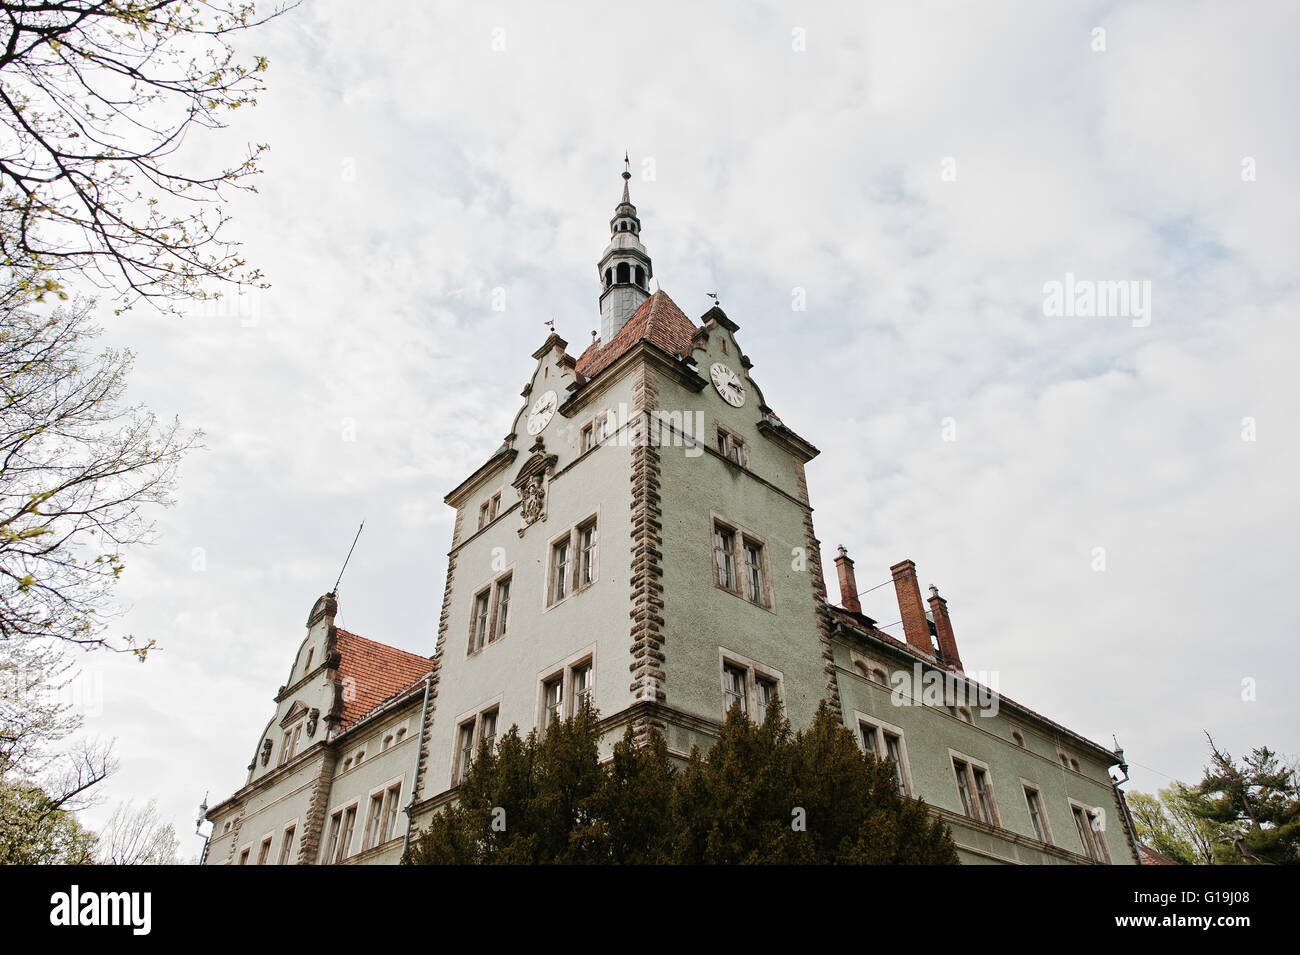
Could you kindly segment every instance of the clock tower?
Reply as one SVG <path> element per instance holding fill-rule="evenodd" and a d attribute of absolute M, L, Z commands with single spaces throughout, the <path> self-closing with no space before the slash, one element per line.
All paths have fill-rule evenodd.
<path fill-rule="evenodd" d="M 457 512 L 437 644 L 425 798 L 453 791 L 479 745 L 511 725 L 542 730 L 589 699 L 602 715 L 607 747 L 631 724 L 637 737 L 659 731 L 677 756 L 709 746 L 729 707 L 737 704 L 759 720 L 773 695 L 781 697 L 795 726 L 807 725 L 823 698 L 839 709 L 819 548 L 814 535 L 803 467 L 818 451 L 781 421 L 761 391 L 737 336 L 739 328 L 716 304 L 693 322 L 663 290 L 648 291 L 651 263 L 640 238 L 640 222 L 628 195 L 626 156 L 623 195 L 611 223 L 612 239 L 599 261 L 601 337 L 575 358 L 554 331 L 533 354 L 535 364 L 503 445 L 445 499 Z"/>
<path fill-rule="evenodd" d="M 1125 759 L 1002 695 L 962 668 L 946 600 L 932 587 L 927 609 L 910 559 L 890 567 L 903 630 L 896 636 L 864 614 L 852 561 L 842 547 L 835 561 L 842 607 L 829 605 L 804 469 L 819 451 L 783 422 L 761 389 L 734 322 L 716 302 L 692 321 L 662 289 L 649 290 L 650 262 L 628 192 L 625 156 L 624 189 L 600 263 L 601 336 L 575 358 L 554 328 L 537 349 L 518 404 L 499 413 L 509 429 L 499 446 L 445 498 L 456 514 L 433 659 L 411 654 L 336 627 L 337 594 L 318 599 L 272 719 L 259 735 L 244 787 L 207 813 L 214 826 L 204 862 L 396 862 L 412 835 L 454 799 L 476 753 L 511 727 L 542 733 L 589 702 L 599 713 L 604 754 L 626 732 L 643 741 L 657 734 L 680 760 L 710 747 L 731 707 L 759 721 L 778 698 L 796 729 L 808 726 L 823 700 L 867 751 L 891 761 L 896 785 L 951 828 L 963 860 L 1035 863 L 1138 861 L 1121 794 L 1107 770 Z"/>

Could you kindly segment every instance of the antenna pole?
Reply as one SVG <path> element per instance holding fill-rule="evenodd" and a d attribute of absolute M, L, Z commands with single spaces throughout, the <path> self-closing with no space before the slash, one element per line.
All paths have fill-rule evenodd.
<path fill-rule="evenodd" d="M 364 527 L 364 519 L 360 525 L 346 557 L 335 585 L 331 592 L 337 595 L 338 588 L 356 544 Z"/>

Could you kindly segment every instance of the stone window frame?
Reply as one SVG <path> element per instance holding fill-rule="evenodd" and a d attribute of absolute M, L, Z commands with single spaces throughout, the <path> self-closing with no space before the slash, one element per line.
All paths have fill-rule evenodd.
<path fill-rule="evenodd" d="M 1058 744 L 1057 749 L 1057 754 L 1058 762 L 1062 769 L 1070 771 L 1082 775 L 1081 763 L 1075 754 L 1062 747 Z"/>
<path fill-rule="evenodd" d="M 267 861 L 271 858 L 271 852 L 273 845 L 275 832 L 273 830 L 264 834 L 259 843 L 259 849 L 255 865 L 262 866 L 272 864 Z"/>
<path fill-rule="evenodd" d="M 341 864 L 352 856 L 350 848 L 356 837 L 356 820 L 360 813 L 360 800 L 356 796 L 335 806 L 326 814 L 325 839 L 323 843 L 320 865 Z M 353 812 L 351 832 L 344 828 L 349 809 Z M 333 822 L 337 818 L 339 822 L 338 833 L 333 832 Z M 339 840 L 331 847 L 331 839 Z"/>
<path fill-rule="evenodd" d="M 730 464 L 747 470 L 749 462 L 749 443 L 734 430 L 714 420 L 714 442 L 713 449 Z M 740 453 L 738 461 L 733 453 L 738 449 Z"/>
<path fill-rule="evenodd" d="M 492 736 L 493 746 L 500 733 L 500 711 L 503 699 L 503 693 L 461 713 L 452 721 L 453 729 L 450 779 L 453 787 L 458 786 L 463 781 L 462 760 L 463 747 L 461 746 L 462 732 L 466 726 L 472 724 L 471 747 L 471 763 L 481 747 L 483 740 L 484 717 L 495 713 L 496 719 Z M 467 772 L 469 767 L 463 771 Z"/>
<path fill-rule="evenodd" d="M 386 782 L 369 790 L 366 799 L 368 809 L 361 851 L 366 851 L 382 845 L 391 840 L 394 836 L 390 833 L 380 838 L 387 826 L 390 807 L 389 803 L 393 789 L 397 790 L 396 800 L 400 803 L 401 791 L 405 776 L 401 774 L 390 779 Z M 375 797 L 379 797 L 379 807 L 377 816 L 373 815 Z"/>
<path fill-rule="evenodd" d="M 852 668 L 855 675 L 876 685 L 890 689 L 889 668 L 877 660 L 851 648 L 850 657 Z M 879 680 L 874 674 L 879 674 Z"/>
<path fill-rule="evenodd" d="M 1110 853 L 1105 840 L 1105 823 L 1106 813 L 1101 807 L 1091 806 L 1072 797 L 1067 797 L 1071 810 L 1071 818 L 1075 825 L 1076 835 L 1083 836 L 1079 831 L 1077 813 L 1081 812 L 1085 823 L 1089 828 L 1088 839 L 1084 841 L 1082 854 L 1097 863 L 1108 865 L 1112 864 Z M 1100 829 L 1095 824 L 1097 820 L 1102 820 Z"/>
<path fill-rule="evenodd" d="M 775 591 L 770 550 L 767 538 L 711 510 L 708 541 L 713 584 L 715 589 L 735 596 L 758 608 L 775 615 Z M 715 538 L 720 527 L 732 535 L 731 553 L 733 573 L 737 585 L 735 589 L 724 586 L 719 579 L 718 549 Z M 756 545 L 759 551 L 762 595 L 760 600 L 753 599 L 752 587 L 745 572 L 745 546 L 747 542 Z"/>
<path fill-rule="evenodd" d="M 492 524 L 502 514 L 502 488 L 497 488 L 480 504 L 478 512 L 478 521 L 476 530 L 481 530 Z"/>
<path fill-rule="evenodd" d="M 237 865 L 248 865 L 251 855 L 252 843 L 249 843 L 240 848 L 237 859 Z"/>
<path fill-rule="evenodd" d="M 294 849 L 300 820 L 299 816 L 294 818 L 281 827 L 281 847 L 277 857 L 278 859 L 277 865 L 287 865 L 294 864 L 287 854 Z"/>
<path fill-rule="evenodd" d="M 1038 833 L 1034 832 L 1032 807 L 1030 804 L 1029 793 L 1032 792 L 1037 796 L 1039 812 L 1044 832 L 1041 841 L 1048 845 L 1057 845 L 1054 835 L 1045 799 L 1043 795 L 1041 786 L 1035 782 L 1024 777 L 1019 777 L 1019 781 L 1029 822 L 1029 835 L 1036 838 Z"/>
<path fill-rule="evenodd" d="M 888 758 L 888 745 L 885 736 L 891 736 L 897 739 L 900 756 L 899 766 L 900 786 L 904 796 L 911 796 L 916 792 L 910 770 L 910 761 L 907 750 L 905 733 L 901 727 L 887 722 L 876 716 L 854 710 L 855 725 L 858 731 L 856 735 L 862 740 L 864 750 L 883 760 Z M 867 748 L 861 733 L 863 725 L 871 727 L 879 737 L 879 745 L 873 749 Z"/>
<path fill-rule="evenodd" d="M 610 423 L 614 416 L 610 408 L 605 408 L 591 417 L 580 429 L 579 454 L 584 454 L 602 445 L 617 429 L 617 422 Z"/>
<path fill-rule="evenodd" d="M 484 584 L 474 590 L 470 609 L 468 638 L 466 658 L 475 656 L 493 644 L 506 638 L 509 633 L 508 625 L 510 616 L 509 603 L 514 601 L 514 578 L 515 564 L 513 561 L 506 569 Z M 506 631 L 498 633 L 501 593 L 502 583 L 510 586 L 506 616 Z M 482 645 L 476 646 L 479 600 L 486 596 L 486 614 L 484 639 Z"/>
<path fill-rule="evenodd" d="M 599 571 L 601 542 L 601 508 L 599 507 L 568 527 L 547 541 L 546 572 L 544 576 L 543 613 L 553 609 L 594 586 L 600 579 Z M 581 583 L 580 576 L 582 566 L 581 535 L 589 526 L 595 530 L 594 556 L 591 565 L 591 579 L 585 583 Z M 555 562 L 556 548 L 562 543 L 568 543 L 568 568 L 566 572 L 566 590 L 562 596 L 556 597 L 554 590 L 556 567 Z"/>
<path fill-rule="evenodd" d="M 745 700 L 745 710 L 750 719 L 757 724 L 761 724 L 766 718 L 766 713 L 759 713 L 758 692 L 758 680 L 762 679 L 774 683 L 777 698 L 783 702 L 787 699 L 784 688 L 784 676 L 781 670 L 719 645 L 718 674 L 722 716 L 724 721 L 729 710 L 727 706 L 726 669 L 731 668 L 746 671 Z"/>
<path fill-rule="evenodd" d="M 561 691 L 559 720 L 572 718 L 576 713 L 573 677 L 575 671 L 585 666 L 590 667 L 591 677 L 590 696 L 593 707 L 597 684 L 597 671 L 595 663 L 598 644 L 592 643 L 562 660 L 537 672 L 537 695 L 534 726 L 543 732 L 550 727 L 545 726 L 546 704 L 546 688 L 559 679 Z"/>
<path fill-rule="evenodd" d="M 959 805 L 961 790 L 956 762 L 962 762 L 965 767 L 968 797 L 977 814 L 966 813 L 967 817 L 1001 829 L 1000 812 L 991 770 L 988 763 L 956 750 L 949 748 L 949 764 L 953 774 L 954 784 L 958 787 Z M 987 786 L 987 793 L 990 813 L 993 818 L 985 818 L 985 814 L 979 803 L 979 793 L 974 769 L 981 769 Z"/>
<path fill-rule="evenodd" d="M 301 739 L 306 720 L 305 715 L 285 730 L 282 735 L 280 757 L 276 767 L 285 765 L 297 755 L 297 745 Z"/>

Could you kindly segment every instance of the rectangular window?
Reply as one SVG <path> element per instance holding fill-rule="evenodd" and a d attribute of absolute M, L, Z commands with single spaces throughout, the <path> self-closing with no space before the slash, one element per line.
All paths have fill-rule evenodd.
<path fill-rule="evenodd" d="M 725 666 L 724 671 L 724 711 L 729 712 L 733 706 L 739 706 L 742 711 L 748 713 L 747 678 L 747 671 L 733 666 Z"/>
<path fill-rule="evenodd" d="M 474 721 L 470 720 L 460 726 L 459 732 L 457 778 L 457 782 L 462 781 L 468 773 L 472 764 L 474 752 Z"/>
<path fill-rule="evenodd" d="M 291 732 L 286 731 L 283 735 L 280 759 L 277 765 L 284 765 L 290 757 L 291 736 Z"/>
<path fill-rule="evenodd" d="M 486 644 L 488 629 L 489 601 L 490 591 L 486 589 L 475 596 L 473 613 L 471 625 L 470 653 L 481 649 Z"/>
<path fill-rule="evenodd" d="M 480 507 L 479 511 L 477 529 L 480 530 L 485 527 L 488 522 L 489 502 L 484 502 Z"/>
<path fill-rule="evenodd" d="M 562 709 L 563 703 L 563 677 L 562 675 L 545 682 L 543 690 L 544 703 L 543 724 L 543 729 L 547 729 L 563 717 Z"/>
<path fill-rule="evenodd" d="M 1078 833 L 1086 854 L 1095 861 L 1110 863 L 1109 853 L 1104 841 L 1104 834 L 1101 830 L 1101 817 L 1099 811 L 1086 809 L 1072 804 L 1072 811 Z"/>
<path fill-rule="evenodd" d="M 997 820 L 991 787 L 988 781 L 986 772 L 978 767 L 972 767 L 975 789 L 980 808 L 982 818 L 991 824 L 997 824 Z"/>
<path fill-rule="evenodd" d="M 753 541 L 746 539 L 743 546 L 746 581 L 748 589 L 747 597 L 751 602 L 761 605 L 766 605 L 763 577 L 761 546 Z"/>
<path fill-rule="evenodd" d="M 341 811 L 333 814 L 330 821 L 329 837 L 326 846 L 326 850 L 322 860 L 324 864 L 330 864 L 335 860 L 341 829 L 342 815 Z"/>
<path fill-rule="evenodd" d="M 1039 792 L 1025 785 L 1024 791 L 1033 830 L 1038 841 L 1047 842 L 1046 832 L 1042 812 Z"/>
<path fill-rule="evenodd" d="M 243 849 L 240 855 L 238 865 L 247 865 L 251 851 L 251 847 Z"/>
<path fill-rule="evenodd" d="M 257 865 L 266 865 L 270 853 L 272 842 L 272 837 L 267 837 L 262 841 L 258 854 Z"/>
<path fill-rule="evenodd" d="M 498 711 L 494 709 L 484 712 L 479 718 L 479 731 L 478 748 L 486 747 L 489 751 L 494 747 L 497 727 Z"/>
<path fill-rule="evenodd" d="M 279 856 L 279 865 L 286 865 L 292 863 L 292 853 L 294 846 L 296 831 L 296 826 L 290 826 L 284 830 L 281 852 Z"/>
<path fill-rule="evenodd" d="M 1083 810 L 1077 806 L 1072 808 L 1073 816 L 1075 821 L 1077 833 L 1080 839 L 1083 850 L 1090 858 L 1096 859 L 1096 852 L 1086 817 Z"/>
<path fill-rule="evenodd" d="M 499 493 L 493 495 L 489 502 L 489 511 L 488 518 L 489 522 L 496 519 L 500 510 L 501 496 Z"/>
<path fill-rule="evenodd" d="M 401 784 L 397 783 L 388 789 L 384 824 L 380 841 L 384 843 L 396 835 L 401 789 Z"/>
<path fill-rule="evenodd" d="M 569 592 L 571 563 L 569 541 L 565 539 L 553 545 L 552 555 L 551 603 L 561 601 Z"/>
<path fill-rule="evenodd" d="M 757 677 L 755 683 L 759 719 L 765 719 L 771 702 L 777 698 L 777 686 L 775 681 L 762 677 Z"/>
<path fill-rule="evenodd" d="M 510 594 L 512 578 L 508 576 L 497 583 L 495 593 L 495 601 L 494 622 L 492 640 L 499 639 L 506 635 L 508 623 Z"/>
<path fill-rule="evenodd" d="M 883 761 L 889 762 L 894 781 L 900 793 L 906 795 L 908 791 L 907 778 L 905 770 L 905 754 L 901 735 L 895 732 L 860 720 L 859 726 L 865 750 Z"/>
<path fill-rule="evenodd" d="M 580 453 L 585 453 L 594 447 L 594 424 L 588 424 L 582 429 L 581 434 Z"/>
<path fill-rule="evenodd" d="M 596 525 L 594 521 L 581 527 L 578 531 L 580 560 L 579 567 L 578 587 L 584 587 L 591 583 L 595 580 L 598 538 Z"/>
<path fill-rule="evenodd" d="M 885 755 L 890 761 L 895 783 L 901 793 L 907 792 L 902 771 L 903 759 L 901 748 L 901 738 L 893 733 L 884 732 L 885 748 Z"/>
<path fill-rule="evenodd" d="M 593 681 L 593 670 L 591 662 L 587 662 L 575 668 L 572 675 L 572 694 L 574 702 L 575 710 L 585 705 L 595 705 L 592 699 Z"/>
<path fill-rule="evenodd" d="M 978 819 L 977 811 L 972 804 L 967 764 L 961 760 L 953 759 L 953 766 L 956 776 L 959 794 L 964 814 L 969 817 Z"/>
<path fill-rule="evenodd" d="M 1107 864 L 1111 864 L 1111 860 L 1106 842 L 1104 829 L 1102 827 L 1102 818 L 1099 812 L 1088 812 L 1088 818 L 1099 860 Z"/>
<path fill-rule="evenodd" d="M 715 525 L 714 532 L 714 552 L 716 579 L 719 586 L 733 592 L 737 590 L 735 574 L 734 553 L 734 532 L 720 525 Z"/>
<path fill-rule="evenodd" d="M 598 415 L 593 422 L 595 443 L 599 444 L 612 433 L 613 429 L 610 413 L 606 411 Z"/>
<path fill-rule="evenodd" d="M 733 463 L 743 467 L 745 463 L 745 445 L 742 439 L 719 426 L 717 432 L 717 445 L 719 453 Z"/>
<path fill-rule="evenodd" d="M 370 797 L 367 817 L 364 848 L 369 849 L 380 843 L 380 832 L 384 817 L 383 810 L 383 793 L 377 793 Z"/>
<path fill-rule="evenodd" d="M 344 811 L 342 828 L 338 850 L 338 861 L 344 861 L 349 855 L 355 827 L 357 812 L 355 804 Z"/>
<path fill-rule="evenodd" d="M 859 726 L 863 744 L 864 750 L 878 758 L 882 758 L 882 755 L 878 739 L 878 730 L 870 724 L 864 722 L 860 722 Z"/>

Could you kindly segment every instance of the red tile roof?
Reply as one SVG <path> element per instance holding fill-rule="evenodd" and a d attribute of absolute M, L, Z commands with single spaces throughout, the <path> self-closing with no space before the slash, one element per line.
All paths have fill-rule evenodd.
<path fill-rule="evenodd" d="M 367 639 L 339 628 L 337 632 L 337 649 L 340 655 L 339 676 L 344 686 L 344 706 L 342 716 L 342 726 L 347 727 L 386 700 L 420 682 L 432 669 L 431 659 Z"/>
<path fill-rule="evenodd" d="M 679 350 L 688 353 L 697 327 L 684 314 L 665 292 L 659 290 L 644 301 L 609 343 L 594 343 L 583 352 L 576 364 L 577 373 L 590 379 L 610 365 L 639 341 L 648 341 L 670 355 Z"/>
<path fill-rule="evenodd" d="M 1179 865 L 1180 863 L 1168 856 L 1144 844 L 1139 843 L 1138 846 L 1142 865 Z"/>

